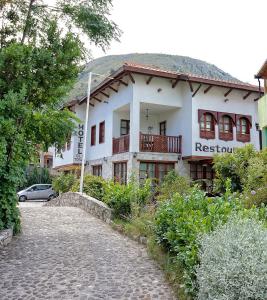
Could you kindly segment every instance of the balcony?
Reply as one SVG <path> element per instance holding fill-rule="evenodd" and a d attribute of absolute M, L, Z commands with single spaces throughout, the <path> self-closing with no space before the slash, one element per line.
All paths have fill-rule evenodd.
<path fill-rule="evenodd" d="M 143 152 L 149 152 L 170 153 L 174 153 L 181 154 L 182 150 L 182 136 L 167 136 L 150 134 L 146 134 L 140 133 L 140 151 Z"/>
<path fill-rule="evenodd" d="M 129 142 L 130 140 L 129 135 L 124 135 L 118 138 L 113 138 L 113 155 L 116 154 L 127 152 L 129 151 Z"/>

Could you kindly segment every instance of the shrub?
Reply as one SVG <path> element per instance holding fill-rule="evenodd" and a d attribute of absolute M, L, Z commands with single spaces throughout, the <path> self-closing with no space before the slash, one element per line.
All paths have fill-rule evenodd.
<path fill-rule="evenodd" d="M 258 188 L 262 186 L 266 180 L 267 176 L 267 149 L 258 152 L 254 149 L 252 145 L 248 145 L 244 147 L 236 149 L 233 153 L 220 154 L 214 156 L 214 168 L 216 173 L 216 177 L 215 182 L 216 190 L 220 192 L 224 192 L 226 188 L 225 183 L 227 178 L 231 178 L 232 184 L 231 191 L 239 191 L 239 192 L 252 190 Z"/>
<path fill-rule="evenodd" d="M 198 262 L 198 252 L 199 246 L 197 238 L 200 233 L 204 233 L 212 231 L 218 224 L 226 222 L 231 212 L 241 210 L 241 204 L 240 200 L 234 197 L 227 191 L 224 197 L 216 198 L 210 198 L 206 197 L 204 192 L 194 186 L 189 194 L 182 196 L 179 194 L 175 194 L 173 199 L 162 203 L 156 213 L 155 220 L 155 232 L 158 243 L 164 246 L 167 250 L 176 255 L 177 259 L 184 269 L 184 278 L 186 286 L 188 292 L 194 295 L 196 291 L 195 280 L 195 267 Z"/>
<path fill-rule="evenodd" d="M 70 174 L 72 173 L 66 174 L 63 173 L 59 176 L 54 178 L 52 184 L 54 190 L 59 193 L 64 193 L 70 191 L 72 187 L 76 182 L 77 180 L 75 176 L 76 175 Z"/>
<path fill-rule="evenodd" d="M 151 181 L 147 179 L 143 185 L 138 185 L 140 184 L 133 179 L 126 185 L 123 185 L 109 181 L 106 186 L 105 191 L 104 202 L 108 204 L 113 210 L 116 217 L 123 218 L 129 218 L 133 215 L 137 216 L 140 212 L 140 208 L 144 206 L 151 198 Z"/>
<path fill-rule="evenodd" d="M 260 207 L 263 205 L 267 205 L 267 184 L 266 182 L 266 186 L 261 187 L 255 190 L 245 192 L 243 195 L 243 200 L 246 207 L 249 208 L 254 207 L 252 206 Z"/>
<path fill-rule="evenodd" d="M 175 171 L 176 170 L 172 170 L 165 176 L 162 184 L 159 188 L 158 190 L 159 194 L 157 198 L 158 201 L 162 201 L 167 200 L 172 198 L 175 193 L 178 193 L 182 195 L 186 194 L 189 191 L 190 187 L 190 183 L 189 178 L 181 176 L 178 175 Z"/>
<path fill-rule="evenodd" d="M 42 184 L 40 183 L 46 184 L 50 184 L 52 181 L 49 171 L 47 168 L 43 168 L 35 166 L 31 169 L 30 167 L 26 173 L 26 182 L 25 187 L 32 186 L 30 185 L 37 184 Z"/>
<path fill-rule="evenodd" d="M 102 201 L 104 197 L 105 191 L 106 182 L 102 177 L 98 176 L 89 175 L 85 175 L 84 178 L 83 189 L 84 193 L 85 193 L 90 196 L 97 199 L 98 200 Z M 75 184 L 71 187 L 71 190 L 74 192 L 79 192 L 80 180 L 76 180 Z"/>
<path fill-rule="evenodd" d="M 212 233 L 203 236 L 200 241 L 201 248 L 200 255 L 200 265 L 197 269 L 197 280 L 199 287 L 198 300 L 216 300 L 254 299 L 263 300 L 267 299 L 267 231 L 258 221 L 251 219 L 242 219 L 237 217 L 229 220 L 225 225 L 217 227 Z"/>

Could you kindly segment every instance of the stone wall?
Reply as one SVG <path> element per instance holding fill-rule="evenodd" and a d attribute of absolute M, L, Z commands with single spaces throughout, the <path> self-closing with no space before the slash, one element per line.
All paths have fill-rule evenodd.
<path fill-rule="evenodd" d="M 2 248 L 11 242 L 13 235 L 13 230 L 11 229 L 8 229 L 0 231 L 0 249 Z"/>
<path fill-rule="evenodd" d="M 113 178 L 113 165 L 115 162 L 119 162 L 123 161 L 127 162 L 127 176 L 129 181 L 131 176 L 136 176 L 136 179 L 139 180 L 139 175 L 140 161 L 154 161 L 158 162 L 162 161 L 166 162 L 168 161 L 175 162 L 175 169 L 180 175 L 190 177 L 190 170 L 188 162 L 183 160 L 178 160 L 178 154 L 168 153 L 159 153 L 143 152 L 135 153 L 127 152 L 125 153 L 117 154 L 110 157 L 106 157 L 101 159 L 93 160 L 89 161 L 89 163 L 86 167 L 85 172 L 91 174 L 92 174 L 92 167 L 95 165 L 102 165 L 102 177 L 108 180 Z"/>
<path fill-rule="evenodd" d="M 73 192 L 68 192 L 62 194 L 58 197 L 46 203 L 45 206 L 51 206 L 49 207 L 57 206 L 61 206 L 78 207 L 100 219 L 107 223 L 110 223 L 112 219 L 112 210 L 104 203 L 92 197 L 88 196 L 84 194 Z"/>

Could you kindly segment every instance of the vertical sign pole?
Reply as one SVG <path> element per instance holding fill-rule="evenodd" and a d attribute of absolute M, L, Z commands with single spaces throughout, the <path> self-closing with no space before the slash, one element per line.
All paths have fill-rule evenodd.
<path fill-rule="evenodd" d="M 88 82 L 87 99 L 86 115 L 85 122 L 84 139 L 83 152 L 81 168 L 80 187 L 80 193 L 83 193 L 83 188 L 84 172 L 86 155 L 87 139 L 88 131 L 88 127 L 89 109 L 90 103 L 91 85 L 92 74 L 93 73 L 89 72 Z"/>

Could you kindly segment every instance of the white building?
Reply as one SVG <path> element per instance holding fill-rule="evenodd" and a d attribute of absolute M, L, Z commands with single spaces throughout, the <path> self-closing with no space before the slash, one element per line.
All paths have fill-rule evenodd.
<path fill-rule="evenodd" d="M 109 78 L 105 80 L 92 91 L 90 101 L 89 121 L 88 125 L 89 131 L 86 159 L 86 171 L 107 178 L 116 178 L 123 183 L 132 173 L 140 177 L 154 177 L 161 180 L 168 170 L 174 168 L 182 174 L 186 174 L 194 179 L 211 179 L 213 175 L 211 167 L 212 158 L 215 153 L 231 152 L 234 148 L 243 146 L 247 143 L 252 143 L 256 149 L 260 149 L 258 127 L 257 100 L 259 96 L 258 87 L 238 82 L 229 82 L 209 79 L 192 75 L 170 72 L 134 64 L 125 64 L 110 76 L 114 79 Z M 86 99 L 71 101 L 68 105 L 81 121 L 75 134 L 61 156 L 56 155 L 53 160 L 53 167 L 62 170 L 70 170 L 81 164 L 84 133 L 84 125 L 86 106 Z"/>

